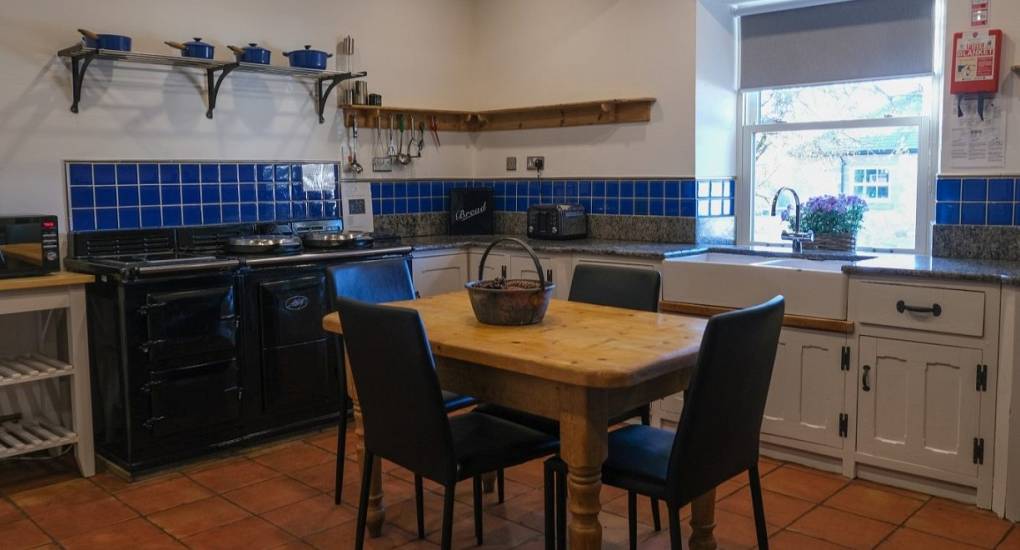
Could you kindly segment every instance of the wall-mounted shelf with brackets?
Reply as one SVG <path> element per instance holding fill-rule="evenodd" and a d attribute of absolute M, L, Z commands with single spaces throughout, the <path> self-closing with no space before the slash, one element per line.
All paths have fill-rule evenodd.
<path fill-rule="evenodd" d="M 474 111 L 445 110 L 363 105 L 343 105 L 339 107 L 349 116 L 357 116 L 359 127 L 374 128 L 380 125 L 388 129 L 391 116 L 407 115 L 429 124 L 434 118 L 438 131 L 477 132 L 514 130 L 647 122 L 651 121 L 651 108 L 656 99 L 646 98 L 601 100 L 494 110 Z"/>
<path fill-rule="evenodd" d="M 325 122 L 324 113 L 328 96 L 338 84 L 346 80 L 361 78 L 367 76 L 366 72 L 346 73 L 299 68 L 184 57 L 179 56 L 89 48 L 79 44 L 59 51 L 58 56 L 70 59 L 72 75 L 72 104 L 70 110 L 77 114 L 85 75 L 92 61 L 98 59 L 130 63 L 202 69 L 206 71 L 207 81 L 207 118 L 212 118 L 221 84 L 227 75 L 234 71 L 285 76 L 313 82 L 315 87 L 316 108 L 320 123 Z"/>

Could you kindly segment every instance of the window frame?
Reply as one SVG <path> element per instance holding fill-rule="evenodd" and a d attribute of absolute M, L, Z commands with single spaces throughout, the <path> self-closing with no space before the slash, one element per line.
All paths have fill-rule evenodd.
<path fill-rule="evenodd" d="M 942 103 L 939 91 L 939 77 L 931 75 L 931 82 L 927 84 L 925 110 L 923 115 L 867 119 L 780 123 L 753 123 L 759 119 L 759 90 L 746 90 L 739 93 L 740 112 L 738 138 L 738 161 L 741 181 L 748 182 L 735 194 L 736 234 L 736 244 L 769 247 L 789 247 L 786 243 L 781 245 L 753 240 L 754 156 L 754 135 L 761 132 L 773 133 L 812 130 L 835 130 L 895 127 L 917 127 L 919 135 L 915 232 L 914 248 L 895 248 L 857 247 L 862 252 L 905 253 L 927 254 L 930 249 L 930 230 L 934 209 L 934 180 L 937 169 L 936 145 L 938 141 L 938 109 Z"/>

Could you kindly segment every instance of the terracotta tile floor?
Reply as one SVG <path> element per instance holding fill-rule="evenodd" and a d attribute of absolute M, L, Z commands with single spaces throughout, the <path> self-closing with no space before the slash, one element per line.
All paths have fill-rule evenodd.
<path fill-rule="evenodd" d="M 333 506 L 336 430 L 327 430 L 197 463 L 130 484 L 106 472 L 88 480 L 79 478 L 68 461 L 20 462 L 0 466 L 0 550 L 33 548 L 112 549 L 212 548 L 254 550 L 276 548 L 353 548 L 359 474 L 349 449 L 342 506 Z M 1020 550 L 1020 528 L 976 507 L 765 459 L 761 462 L 766 513 L 773 549 L 856 548 L 908 549 L 999 548 Z M 542 549 L 542 463 L 536 462 L 507 470 L 507 502 L 498 505 L 494 495 L 485 495 L 485 523 L 486 548 Z M 384 463 L 388 510 L 384 538 L 368 540 L 367 548 L 438 549 L 441 502 L 438 485 L 426 483 L 426 540 L 416 540 L 411 474 L 392 464 Z M 717 491 L 717 539 L 721 548 L 750 548 L 756 544 L 748 489 L 743 475 L 722 485 Z M 621 490 L 603 488 L 605 547 L 626 548 L 626 496 Z M 470 483 L 458 486 L 454 540 L 455 548 L 474 547 Z M 639 534 L 642 548 L 668 548 L 668 533 L 654 533 L 647 499 L 639 501 Z M 684 521 L 689 521 L 689 510 L 683 510 Z"/>

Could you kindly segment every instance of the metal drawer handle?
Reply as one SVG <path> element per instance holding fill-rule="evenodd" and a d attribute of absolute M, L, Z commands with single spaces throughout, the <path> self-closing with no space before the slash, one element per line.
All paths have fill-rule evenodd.
<path fill-rule="evenodd" d="M 896 308 L 899 313 L 903 313 L 907 311 L 914 313 L 930 313 L 935 317 L 939 317 L 942 313 L 942 308 L 940 304 L 935 303 L 930 307 L 912 306 L 906 304 L 902 299 L 896 303 Z"/>
<path fill-rule="evenodd" d="M 870 371 L 871 367 L 868 365 L 863 365 L 862 386 L 862 391 L 869 392 L 871 388 L 870 383 Z"/>

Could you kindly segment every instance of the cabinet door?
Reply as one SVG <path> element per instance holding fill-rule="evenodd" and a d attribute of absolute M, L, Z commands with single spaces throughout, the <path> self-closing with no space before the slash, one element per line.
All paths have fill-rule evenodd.
<path fill-rule="evenodd" d="M 505 268 L 508 277 L 510 276 L 509 255 L 505 252 L 494 251 L 487 257 L 482 279 L 487 280 L 494 279 L 500 276 Z M 468 280 L 476 280 L 479 273 L 478 271 L 483 253 L 482 251 L 472 251 L 469 256 L 470 260 L 469 265 Z"/>
<path fill-rule="evenodd" d="M 762 430 L 765 433 L 838 448 L 843 448 L 844 439 L 839 432 L 839 418 L 844 411 L 846 372 L 841 368 L 842 348 L 847 344 L 845 335 L 784 328 L 781 335 L 772 377 Z"/>
<path fill-rule="evenodd" d="M 412 259 L 412 269 L 415 287 L 422 297 L 460 290 L 462 290 L 468 279 L 466 253 L 418 257 Z"/>
<path fill-rule="evenodd" d="M 977 466 L 972 462 L 973 440 L 979 435 L 980 395 L 976 388 L 977 365 L 982 362 L 982 352 L 976 349 L 960 348 L 862 336 L 860 356 L 860 379 L 858 383 L 859 415 L 857 433 L 857 452 L 874 456 L 971 476 L 977 476 Z"/>

